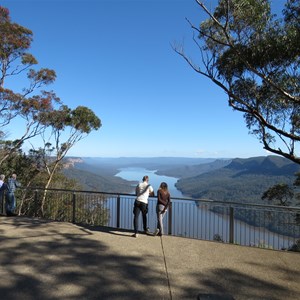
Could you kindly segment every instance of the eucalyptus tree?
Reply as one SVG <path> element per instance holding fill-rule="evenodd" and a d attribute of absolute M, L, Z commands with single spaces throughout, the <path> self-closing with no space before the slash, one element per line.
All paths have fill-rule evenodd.
<path fill-rule="evenodd" d="M 47 91 L 43 89 L 54 82 L 56 78 L 56 74 L 54 70 L 43 68 L 37 71 L 33 67 L 39 63 L 29 51 L 33 38 L 32 31 L 11 21 L 8 9 L 0 6 L 0 166 L 4 167 L 10 156 L 14 156 L 22 154 L 22 146 L 25 141 L 37 137 L 42 137 L 43 147 L 36 147 L 32 144 L 33 149 L 29 152 L 27 162 L 32 172 L 31 179 L 38 174 L 42 174 L 45 189 L 49 188 L 55 173 L 59 168 L 61 162 L 70 149 L 93 130 L 98 130 L 101 126 L 101 122 L 91 109 L 81 106 L 72 109 L 62 103 L 53 91 Z M 16 140 L 6 140 L 7 130 L 12 128 L 15 119 L 22 120 L 23 132 Z M 18 92 L 8 88 L 12 83 L 12 78 L 14 83 L 19 82 L 23 84 L 25 78 L 28 85 Z M 31 180 L 26 180 L 26 185 L 31 184 Z M 44 206 L 46 191 L 42 203 Z"/>
<path fill-rule="evenodd" d="M 59 109 L 47 112 L 43 112 L 40 116 L 40 122 L 46 126 L 50 132 L 46 131 L 41 134 L 44 146 L 40 151 L 42 154 L 42 161 L 47 174 L 47 178 L 45 186 L 45 190 L 41 205 L 42 214 L 44 206 L 47 192 L 55 173 L 59 167 L 61 162 L 71 148 L 78 142 L 84 138 L 93 130 L 98 130 L 101 126 L 101 120 L 96 116 L 92 110 L 84 106 L 79 106 L 74 109 L 71 109 L 65 105 L 62 105 Z"/>
<path fill-rule="evenodd" d="M 46 128 L 39 121 L 38 115 L 42 112 L 52 110 L 54 104 L 59 103 L 59 98 L 51 91 L 44 91 L 42 88 L 54 82 L 56 78 L 55 71 L 44 68 L 37 70 L 33 69 L 33 66 L 38 64 L 36 58 L 28 52 L 32 42 L 33 36 L 32 31 L 18 24 L 12 22 L 9 14 L 9 10 L 0 6 L 0 125 L 1 151 L 0 164 L 15 150 L 19 148 L 25 141 L 41 133 Z M 12 141 L 4 141 L 7 134 L 8 125 L 16 118 L 22 119 L 22 130 L 19 138 Z M 27 80 L 27 86 L 23 88 L 20 92 L 13 91 L 7 87 L 12 81 L 17 82 L 20 78 L 24 79 L 24 76 Z"/>
<path fill-rule="evenodd" d="M 287 158 L 299 164 L 300 118 L 300 75 L 299 71 L 300 55 L 300 0 L 288 0 L 282 8 L 282 15 L 278 16 L 272 13 L 270 1 L 264 0 L 220 0 L 213 12 L 209 10 L 202 0 L 195 0 L 200 9 L 206 13 L 207 17 L 199 26 L 195 25 L 188 19 L 187 20 L 194 34 L 193 39 L 200 58 L 201 63 L 195 63 L 195 55 L 191 58 L 182 44 L 172 44 L 173 49 L 199 74 L 209 79 L 226 93 L 229 106 L 243 114 L 246 125 L 250 133 L 255 135 L 262 144 L 264 149 Z"/>
<path fill-rule="evenodd" d="M 266 191 L 264 192 L 262 196 L 262 200 L 267 200 L 272 202 L 277 205 L 286 206 L 290 205 L 294 196 L 294 192 L 292 188 L 287 184 L 283 183 L 281 184 L 277 184 L 271 187 Z"/>

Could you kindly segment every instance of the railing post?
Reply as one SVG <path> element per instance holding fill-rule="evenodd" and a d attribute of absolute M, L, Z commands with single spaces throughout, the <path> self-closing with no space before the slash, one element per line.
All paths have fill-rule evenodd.
<path fill-rule="evenodd" d="M 172 203 L 171 201 L 169 205 L 168 220 L 168 235 L 171 235 L 172 233 Z"/>
<path fill-rule="evenodd" d="M 6 213 L 5 210 L 5 195 L 3 190 L 1 193 L 0 191 L 0 198 L 2 202 L 1 203 L 1 214 L 5 214 Z"/>
<path fill-rule="evenodd" d="M 76 195 L 77 194 L 73 193 L 72 198 L 72 223 L 75 223 L 76 221 Z"/>
<path fill-rule="evenodd" d="M 120 212 L 121 214 L 120 209 L 121 211 L 120 204 L 120 195 L 118 195 L 117 198 L 117 222 L 116 227 L 119 228 L 120 228 Z"/>
<path fill-rule="evenodd" d="M 230 207 L 229 225 L 229 243 L 234 243 L 234 208 L 232 207 Z"/>
<path fill-rule="evenodd" d="M 36 189 L 34 192 L 34 216 L 37 217 L 38 215 L 38 192 Z"/>

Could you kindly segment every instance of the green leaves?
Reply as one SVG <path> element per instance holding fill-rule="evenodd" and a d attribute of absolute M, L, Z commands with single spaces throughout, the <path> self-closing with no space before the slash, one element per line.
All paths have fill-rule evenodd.
<path fill-rule="evenodd" d="M 267 191 L 263 193 L 262 200 L 267 200 L 271 201 L 275 204 L 286 206 L 290 203 L 294 195 L 293 189 L 287 184 L 283 183 L 279 184 L 277 184 L 268 189 Z"/>
<path fill-rule="evenodd" d="M 78 106 L 77 108 L 71 111 L 71 126 L 84 133 L 89 133 L 93 130 L 98 130 L 101 126 L 101 122 L 99 118 L 94 114 L 92 110 L 86 107 L 82 106 Z"/>
<path fill-rule="evenodd" d="M 61 161 L 71 148 L 79 141 L 86 136 L 93 130 L 98 130 L 101 126 L 101 122 L 91 109 L 82 106 L 72 109 L 63 103 L 53 91 L 45 91 L 45 87 L 55 82 L 56 78 L 56 71 L 47 68 L 35 69 L 38 61 L 29 51 L 32 41 L 33 35 L 32 31 L 18 24 L 11 22 L 8 9 L 0 6 L 0 139 L 0 165 L 12 158 L 18 157 L 22 152 L 21 146 L 29 139 L 33 149 L 29 153 L 28 158 L 36 160 L 36 165 L 32 164 L 33 171 L 44 174 L 43 180 L 46 187 L 50 185 L 56 172 L 60 167 Z M 11 130 L 10 125 L 14 119 L 22 122 L 20 126 L 24 131 L 14 141 L 5 141 L 5 132 Z M 17 80 L 26 80 L 26 85 L 19 93 L 5 86 L 7 77 Z M 32 179 L 28 178 L 28 183 Z"/>

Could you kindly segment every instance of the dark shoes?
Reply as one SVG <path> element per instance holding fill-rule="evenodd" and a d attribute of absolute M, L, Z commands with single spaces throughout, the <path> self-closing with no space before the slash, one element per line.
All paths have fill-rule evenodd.
<path fill-rule="evenodd" d="M 149 228 L 145 228 L 147 229 L 142 232 L 147 235 L 154 236 L 159 235 L 157 236 L 162 236 L 161 232 L 160 232 L 158 228 L 154 233 L 151 233 Z M 137 235 L 139 234 L 135 233 L 131 236 L 135 238 L 139 236 Z"/>
<path fill-rule="evenodd" d="M 149 228 L 146 228 L 146 230 L 144 230 L 145 235 L 146 234 L 150 234 L 150 232 Z"/>
<path fill-rule="evenodd" d="M 154 236 L 162 236 L 162 234 L 158 228 L 157 228 L 155 232 L 154 231 Z"/>
<path fill-rule="evenodd" d="M 13 216 L 17 216 L 17 214 L 11 212 L 7 212 L 7 214 L 6 214 L 8 217 Z"/>

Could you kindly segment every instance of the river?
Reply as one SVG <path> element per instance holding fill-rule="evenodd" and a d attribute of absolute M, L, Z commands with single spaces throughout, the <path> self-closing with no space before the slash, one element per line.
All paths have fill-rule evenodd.
<path fill-rule="evenodd" d="M 142 179 L 144 175 L 148 175 L 149 177 L 149 182 L 154 189 L 155 193 L 155 194 L 159 187 L 161 182 L 165 181 L 168 185 L 169 191 L 172 197 L 176 198 L 177 197 L 182 198 L 180 197 L 184 197 L 180 191 L 175 187 L 175 183 L 177 182 L 178 178 L 160 175 L 155 174 L 156 170 L 148 170 L 144 168 L 130 167 L 126 168 L 124 168 L 120 169 L 120 172 L 115 175 L 115 176 L 123 178 L 123 179 L 132 181 L 133 180 L 142 181 Z M 135 184 L 132 192 L 134 193 Z"/>

